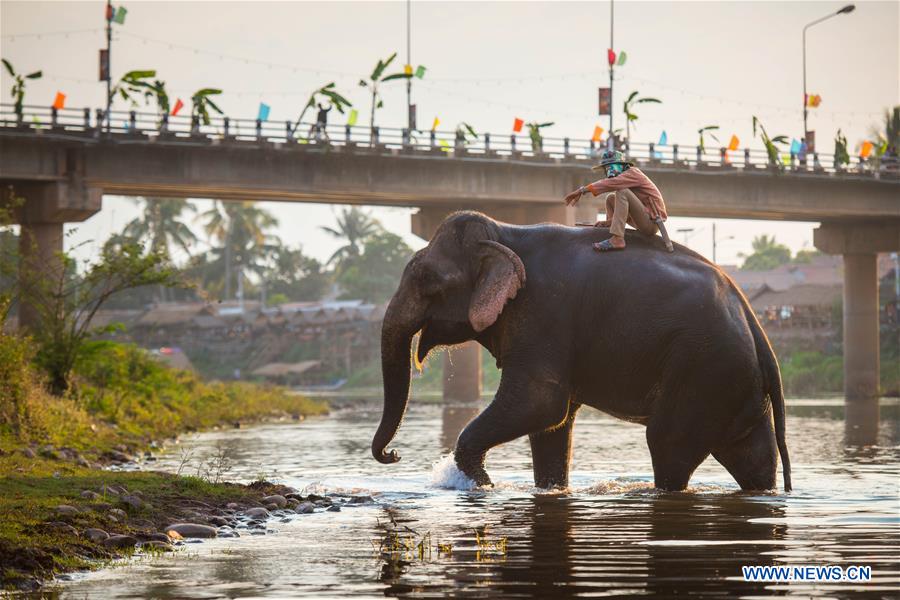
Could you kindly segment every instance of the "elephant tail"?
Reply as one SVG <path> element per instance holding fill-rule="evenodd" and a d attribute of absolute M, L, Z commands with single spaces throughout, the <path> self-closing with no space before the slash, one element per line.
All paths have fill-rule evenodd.
<path fill-rule="evenodd" d="M 745 299 L 744 303 L 747 320 L 752 332 L 760 366 L 763 372 L 765 388 L 768 394 L 772 406 L 776 440 L 783 469 L 784 488 L 786 492 L 792 491 L 790 458 L 785 439 L 785 425 L 786 415 L 782 381 L 780 371 L 775 354 L 770 342 L 749 303 Z"/>

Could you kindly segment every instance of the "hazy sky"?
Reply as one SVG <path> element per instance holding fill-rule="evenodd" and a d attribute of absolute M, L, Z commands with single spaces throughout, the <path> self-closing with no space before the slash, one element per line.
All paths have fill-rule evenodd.
<path fill-rule="evenodd" d="M 222 87 L 221 105 L 230 116 L 255 118 L 259 102 L 270 104 L 272 120 L 295 118 L 312 89 L 332 80 L 359 107 L 361 125 L 368 121 L 368 97 L 355 83 L 369 72 L 377 59 L 399 50 L 398 67 L 406 60 L 406 2 L 167 2 L 134 0 L 120 3 L 128 9 L 125 25 L 114 25 L 113 77 L 133 69 L 156 69 L 172 94 L 186 99 L 199 87 Z M 845 2 L 630 2 L 616 1 L 615 48 L 628 52 L 627 64 L 616 71 L 617 109 L 624 94 L 634 90 L 660 98 L 663 104 L 641 106 L 634 140 L 655 141 L 665 129 L 670 143 L 696 144 L 698 127 L 717 123 L 725 140 L 735 133 L 744 147 L 751 139 L 751 115 L 759 115 L 769 132 L 799 137 L 802 126 L 801 33 L 804 24 L 839 9 Z M 449 130 L 464 120 L 480 131 L 508 133 L 514 118 L 556 122 L 547 135 L 588 138 L 596 124 L 607 127 L 607 118 L 596 117 L 596 87 L 609 84 L 605 56 L 609 41 L 609 2 L 412 2 L 412 63 L 429 67 L 424 81 L 415 81 L 413 101 L 419 105 L 419 126 L 427 128 L 436 115 Z M 868 136 L 887 107 L 900 103 L 900 2 L 860 2 L 852 14 L 838 16 L 811 28 L 808 35 L 808 88 L 824 99 L 809 117 L 822 151 L 831 153 L 834 133 L 840 126 L 853 146 Z M 67 93 L 67 107 L 101 106 L 105 88 L 97 79 L 97 50 L 105 45 L 103 2 L 1 1 L 0 6 L 1 54 L 21 71 L 44 69 L 44 79 L 29 83 L 27 102 L 50 105 L 57 90 Z M 262 203 L 281 220 L 280 237 L 322 259 L 337 246 L 317 229 L 333 220 L 333 208 L 324 205 Z M 811 245 L 813 224 L 761 222 L 718 219 L 719 262 L 737 262 L 755 234 L 772 233 L 795 249 Z M 79 227 L 69 243 L 104 238 L 138 213 L 135 202 L 107 196 L 103 211 Z M 379 124 L 401 126 L 405 119 L 405 87 L 401 82 L 384 87 L 385 107 L 378 114 Z M 711 249 L 711 221 L 671 217 L 669 229 L 695 228 L 688 245 L 708 255 Z M 408 209 L 372 209 L 387 227 L 420 244 L 409 232 Z M 0 89 L 6 95 L 11 80 L 3 73 Z"/>

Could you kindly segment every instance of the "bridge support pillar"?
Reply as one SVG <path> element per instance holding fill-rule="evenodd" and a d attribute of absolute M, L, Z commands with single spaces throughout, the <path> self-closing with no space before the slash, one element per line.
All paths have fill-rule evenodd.
<path fill-rule="evenodd" d="M 19 329 L 34 331 L 40 324 L 40 315 L 34 297 L 63 276 L 64 264 L 62 260 L 64 223 L 72 221 L 83 221 L 100 210 L 102 194 L 100 190 L 83 186 L 76 180 L 48 183 L 37 183 L 2 181 L 3 186 L 10 191 L 0 202 L 12 208 L 15 221 L 20 225 L 19 250 Z"/>
<path fill-rule="evenodd" d="M 847 443 L 857 445 L 874 444 L 877 440 L 879 417 L 880 358 L 877 253 L 900 249 L 900 223 L 889 223 L 876 225 L 824 225 L 814 231 L 814 245 L 824 252 L 843 255 L 844 275 L 843 298 L 843 343 L 845 410 L 845 435 Z"/>

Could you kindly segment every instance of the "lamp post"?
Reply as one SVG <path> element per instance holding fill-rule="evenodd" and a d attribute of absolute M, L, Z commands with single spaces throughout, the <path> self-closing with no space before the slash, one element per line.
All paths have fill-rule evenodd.
<path fill-rule="evenodd" d="M 824 21 L 838 15 L 852 13 L 856 8 L 854 4 L 848 4 L 837 11 L 829 14 L 823 17 L 813 21 L 804 26 L 802 33 L 803 51 L 803 137 L 806 138 L 808 130 L 807 123 L 808 112 L 807 103 L 807 88 L 806 65 L 806 33 L 808 28 Z"/>
<path fill-rule="evenodd" d="M 713 222 L 712 227 L 712 262 L 717 265 L 717 245 L 719 241 L 716 234 L 716 224 L 717 223 Z M 722 241 L 734 239 L 734 235 L 721 238 Z"/>
<path fill-rule="evenodd" d="M 681 233 L 683 236 L 683 245 L 687 246 L 689 238 L 689 234 L 695 231 L 694 228 L 680 228 L 676 230 L 677 233 Z"/>

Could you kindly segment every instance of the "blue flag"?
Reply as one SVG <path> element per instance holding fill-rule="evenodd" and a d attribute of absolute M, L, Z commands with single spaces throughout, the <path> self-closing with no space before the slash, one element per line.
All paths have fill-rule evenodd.
<path fill-rule="evenodd" d="M 259 107 L 258 116 L 258 120 L 262 121 L 266 121 L 268 119 L 270 112 L 270 106 L 264 103 L 260 103 Z"/>
<path fill-rule="evenodd" d="M 800 153 L 801 148 L 801 144 L 798 140 L 794 139 L 793 138 L 791 144 L 790 149 L 790 153 L 795 155 Z"/>
<path fill-rule="evenodd" d="M 668 140 L 667 139 L 667 132 L 663 131 L 659 139 L 658 146 L 663 146 L 667 145 Z"/>

